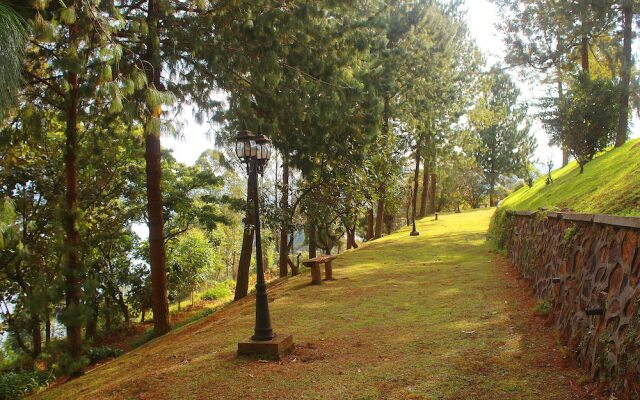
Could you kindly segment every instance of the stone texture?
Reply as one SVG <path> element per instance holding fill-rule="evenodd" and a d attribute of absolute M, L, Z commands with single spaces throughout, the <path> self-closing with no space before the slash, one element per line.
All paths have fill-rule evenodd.
<path fill-rule="evenodd" d="M 238 343 L 238 355 L 258 358 L 263 359 L 279 360 L 293 349 L 293 339 L 292 335 L 280 334 L 275 334 L 272 340 L 266 341 L 257 341 L 249 339 Z"/>
<path fill-rule="evenodd" d="M 512 262 L 529 282 L 537 296 L 551 301 L 556 324 L 563 342 L 576 356 L 579 362 L 594 378 L 609 382 L 614 390 L 625 398 L 640 396 L 640 344 L 637 333 L 640 328 L 640 316 L 637 311 L 640 298 L 640 234 L 627 219 L 623 225 L 612 224 L 618 219 L 606 219 L 588 214 L 563 213 L 561 219 L 540 216 L 532 217 L 512 213 L 508 222 L 507 247 Z M 605 308 L 604 315 L 586 316 L 585 309 Z M 551 278 L 560 278 L 560 282 L 554 284 Z"/>

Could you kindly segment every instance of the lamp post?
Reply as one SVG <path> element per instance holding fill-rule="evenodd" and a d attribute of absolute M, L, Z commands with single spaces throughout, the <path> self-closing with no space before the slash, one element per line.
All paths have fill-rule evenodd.
<path fill-rule="evenodd" d="M 257 278 L 256 289 L 256 317 L 254 333 L 251 339 L 255 341 L 267 341 L 272 340 L 274 336 L 271 326 L 268 300 L 266 284 L 264 274 L 264 268 L 262 254 L 260 216 L 258 192 L 258 174 L 263 174 L 272 152 L 271 141 L 264 135 L 256 135 L 246 129 L 238 133 L 236 140 L 235 152 L 240 161 L 246 165 L 248 174 L 253 182 L 252 195 L 248 200 L 248 206 L 253 207 L 255 222 L 254 231 L 255 229 Z M 246 228 L 251 229 L 250 225 Z"/>

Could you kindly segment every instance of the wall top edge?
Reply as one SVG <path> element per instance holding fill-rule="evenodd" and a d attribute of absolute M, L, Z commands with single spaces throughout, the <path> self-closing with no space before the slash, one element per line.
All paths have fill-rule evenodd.
<path fill-rule="evenodd" d="M 547 218 L 560 219 L 569 221 L 593 223 L 607 225 L 629 228 L 640 229 L 640 217 L 628 216 L 622 216 L 603 214 L 575 213 L 573 212 L 560 212 L 550 211 L 546 213 Z M 530 217 L 541 211 L 506 211 L 510 215 L 526 217 Z"/>

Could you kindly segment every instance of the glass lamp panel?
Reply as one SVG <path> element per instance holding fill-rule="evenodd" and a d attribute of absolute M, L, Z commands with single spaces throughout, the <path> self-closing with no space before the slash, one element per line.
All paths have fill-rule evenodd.
<path fill-rule="evenodd" d="M 264 143 L 260 143 L 258 144 L 257 145 L 257 154 L 256 158 L 259 160 L 264 160 L 265 158 L 265 148 Z"/>
<path fill-rule="evenodd" d="M 235 150 L 236 156 L 240 159 L 242 159 L 244 156 L 244 143 L 240 141 L 237 141 L 236 143 Z"/>
<path fill-rule="evenodd" d="M 258 147 L 255 141 L 253 140 L 252 140 L 248 143 L 250 143 L 250 156 L 253 157 L 257 157 Z"/>

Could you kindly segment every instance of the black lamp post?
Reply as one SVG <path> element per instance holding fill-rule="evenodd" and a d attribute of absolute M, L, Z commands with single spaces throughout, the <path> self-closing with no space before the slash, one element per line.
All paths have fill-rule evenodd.
<path fill-rule="evenodd" d="M 271 326 L 269 308 L 262 255 L 259 209 L 258 188 L 258 174 L 263 174 L 264 169 L 268 162 L 272 152 L 271 141 L 264 135 L 256 135 L 246 129 L 238 133 L 236 137 L 236 144 L 235 151 L 237 156 L 247 167 L 247 172 L 253 180 L 253 198 L 248 198 L 248 206 L 253 207 L 255 219 L 255 223 L 256 257 L 257 274 L 256 293 L 256 318 L 254 334 L 251 339 L 257 341 L 270 341 L 274 336 Z"/>

